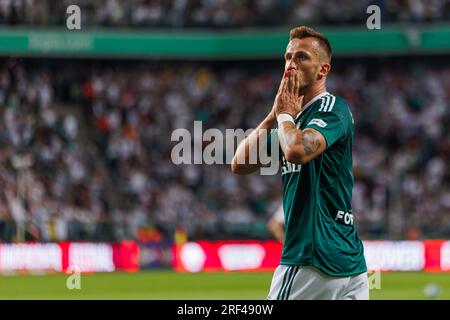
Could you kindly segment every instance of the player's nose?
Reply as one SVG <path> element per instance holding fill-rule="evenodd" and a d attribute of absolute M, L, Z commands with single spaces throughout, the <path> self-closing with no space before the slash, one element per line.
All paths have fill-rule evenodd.
<path fill-rule="evenodd" d="M 292 63 L 291 63 L 287 65 L 286 71 L 295 70 L 296 70 L 296 68 L 294 64 Z"/>
<path fill-rule="evenodd" d="M 290 70 L 296 71 L 297 69 L 297 68 L 294 62 L 291 60 L 286 66 L 286 71 L 292 71 Z"/>

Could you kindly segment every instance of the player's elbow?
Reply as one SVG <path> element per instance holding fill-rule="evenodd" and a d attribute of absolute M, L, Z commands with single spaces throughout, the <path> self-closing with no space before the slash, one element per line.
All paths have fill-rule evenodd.
<path fill-rule="evenodd" d="M 230 169 L 232 173 L 239 175 L 244 175 L 248 174 L 248 171 L 245 165 L 241 164 L 238 164 L 237 161 L 236 162 L 234 158 L 232 162 L 231 161 Z"/>
<path fill-rule="evenodd" d="M 231 171 L 235 174 L 240 175 L 248 175 L 253 173 L 259 169 L 259 165 L 255 164 L 256 165 L 244 164 L 238 164 L 234 162 L 233 162 L 230 167 Z"/>
<path fill-rule="evenodd" d="M 269 220 L 266 224 L 266 229 L 272 233 L 273 233 L 274 225 L 274 221 L 273 219 L 269 219 Z"/>
<path fill-rule="evenodd" d="M 237 175 L 243 174 L 242 171 L 241 167 L 236 163 L 234 162 L 232 162 L 230 166 L 231 172 L 235 174 L 239 174 Z"/>
<path fill-rule="evenodd" d="M 285 158 L 288 162 L 296 164 L 300 164 L 303 165 L 310 161 L 309 160 L 301 151 L 300 149 L 296 148 L 288 148 L 285 152 Z"/>
<path fill-rule="evenodd" d="M 271 219 L 267 222 L 266 227 L 267 229 L 271 235 L 276 236 L 276 222 L 272 219 Z"/>

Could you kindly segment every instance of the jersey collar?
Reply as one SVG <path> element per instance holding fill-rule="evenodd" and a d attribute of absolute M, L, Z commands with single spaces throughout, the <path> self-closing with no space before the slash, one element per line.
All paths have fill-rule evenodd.
<path fill-rule="evenodd" d="M 301 111 L 296 115 L 295 119 L 296 119 L 310 106 L 319 99 L 328 94 L 330 93 L 326 91 L 322 93 L 317 95 L 312 99 L 305 105 L 303 107 Z"/>

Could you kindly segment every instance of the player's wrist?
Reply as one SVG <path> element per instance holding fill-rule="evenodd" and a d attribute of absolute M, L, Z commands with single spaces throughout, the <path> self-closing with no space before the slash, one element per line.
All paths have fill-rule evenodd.
<path fill-rule="evenodd" d="M 279 128 L 281 126 L 283 122 L 290 122 L 294 124 L 295 124 L 294 119 L 292 116 L 292 115 L 286 113 L 282 113 L 278 115 L 276 119 L 277 119 L 278 124 Z"/>
<path fill-rule="evenodd" d="M 265 123 L 272 127 L 272 126 L 276 124 L 277 120 L 275 112 L 270 112 L 266 117 L 264 120 Z"/>

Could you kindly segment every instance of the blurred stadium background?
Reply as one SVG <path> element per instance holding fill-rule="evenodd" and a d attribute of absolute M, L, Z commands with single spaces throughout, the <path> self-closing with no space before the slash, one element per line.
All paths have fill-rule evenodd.
<path fill-rule="evenodd" d="M 450 101 L 450 0 L 313 1 L 309 0 L 68 0 L 0 0 L 0 274 L 0 299 L 119 298 L 184 299 L 265 299 L 281 248 L 268 231 L 265 225 L 280 203 L 280 176 L 234 176 L 226 165 L 174 165 L 171 161 L 171 132 L 178 128 L 192 129 L 194 120 L 203 120 L 203 128 L 254 128 L 271 107 L 283 69 L 283 54 L 292 26 L 311 25 L 328 36 L 335 50 L 328 90 L 347 99 L 355 117 L 354 173 L 355 177 L 353 208 L 359 233 L 364 241 L 369 267 L 382 269 L 381 289 L 370 291 L 373 299 L 411 299 L 434 298 L 450 299 Z M 68 31 L 66 8 L 74 3 L 81 8 L 81 30 Z M 65 288 L 69 265 L 78 265 L 83 273 L 80 291 Z M 373 3 L 381 7 L 381 30 L 368 30 L 366 8 Z"/>

